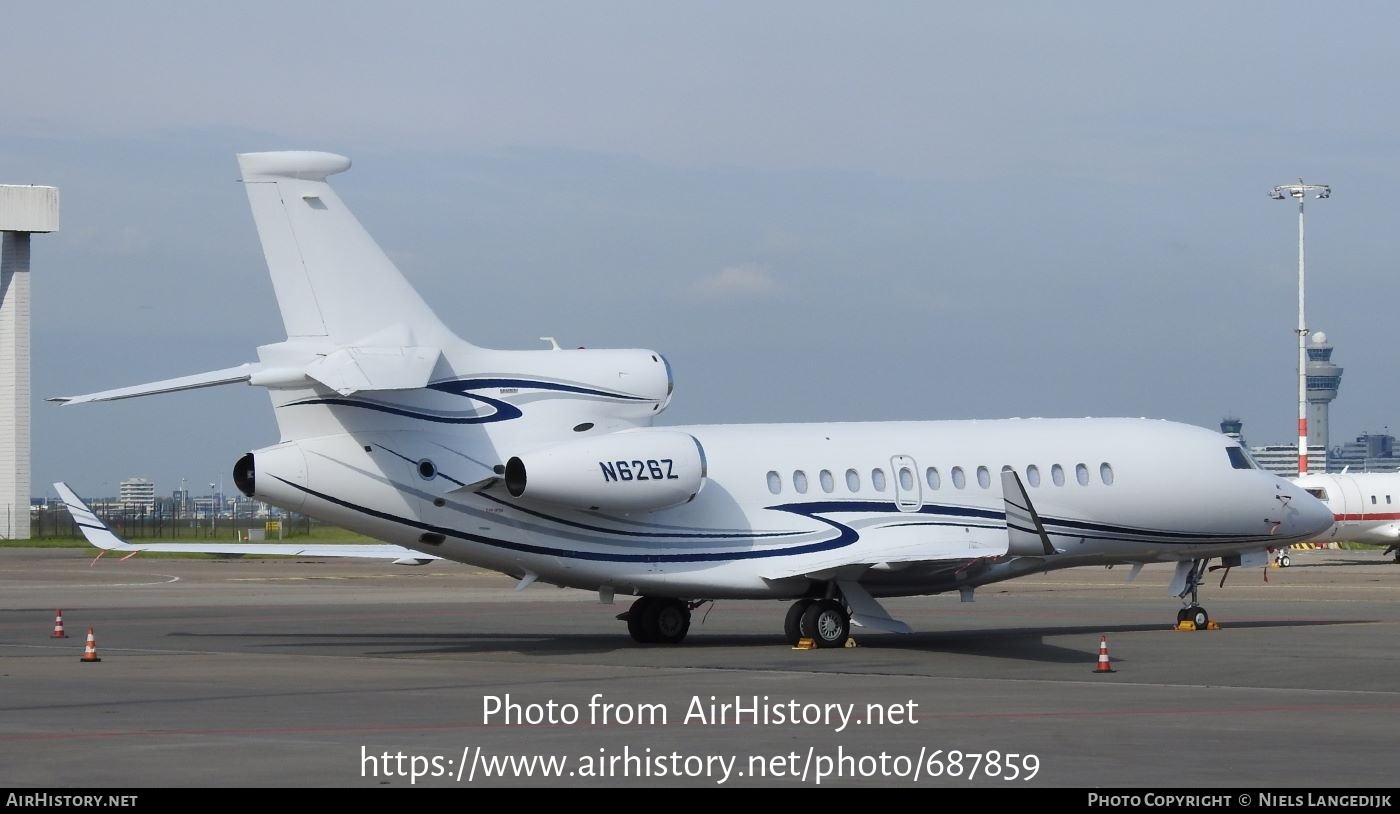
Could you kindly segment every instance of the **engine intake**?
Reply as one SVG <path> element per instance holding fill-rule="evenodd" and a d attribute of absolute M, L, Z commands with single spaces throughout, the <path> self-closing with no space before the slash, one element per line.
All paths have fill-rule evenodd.
<path fill-rule="evenodd" d="M 254 497 L 256 489 L 255 458 L 254 453 L 250 452 L 238 459 L 233 469 L 233 479 L 236 486 L 242 494 L 248 497 Z"/>
<path fill-rule="evenodd" d="M 305 502 L 307 494 L 303 487 L 308 486 L 306 459 L 299 445 L 295 442 L 288 442 L 247 453 L 238 459 L 233 468 L 233 480 L 239 491 L 244 495 L 294 511 L 300 511 Z"/>

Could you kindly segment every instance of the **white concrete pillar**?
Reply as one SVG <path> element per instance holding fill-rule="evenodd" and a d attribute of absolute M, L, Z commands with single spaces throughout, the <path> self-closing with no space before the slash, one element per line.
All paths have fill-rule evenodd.
<path fill-rule="evenodd" d="M 13 540 L 30 538 L 30 461 L 31 439 L 30 326 L 30 233 L 5 231 L 0 249 L 0 537 Z"/>

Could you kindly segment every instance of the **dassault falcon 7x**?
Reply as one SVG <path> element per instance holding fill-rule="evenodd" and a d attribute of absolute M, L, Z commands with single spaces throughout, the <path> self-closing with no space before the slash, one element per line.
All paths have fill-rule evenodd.
<path fill-rule="evenodd" d="M 1183 599 L 1178 619 L 1208 622 L 1196 592 L 1213 558 L 1225 566 L 1266 565 L 1270 549 L 1314 537 L 1332 523 L 1331 513 L 1299 487 L 1257 468 L 1239 444 L 1212 431 L 1158 420 L 1108 418 L 745 425 L 652 426 L 673 395 L 672 370 L 661 354 L 648 350 L 490 350 L 462 340 L 440 321 L 332 190 L 326 179 L 351 167 L 348 158 L 317 152 L 242 153 L 239 164 L 287 334 L 286 340 L 261 346 L 254 364 L 59 400 L 73 405 L 245 381 L 269 390 L 281 441 L 241 456 L 232 471 L 245 495 L 360 532 L 399 547 L 365 553 L 405 560 L 442 558 L 494 569 L 521 580 L 596 591 L 605 604 L 619 593 L 638 597 L 621 617 L 638 643 L 677 643 L 687 635 L 692 610 L 714 598 L 790 600 L 784 635 L 830 647 L 843 645 L 851 625 L 907 633 L 877 599 L 959 590 L 967 601 L 978 586 L 1027 574 L 1077 566 L 1174 562 L 1173 595 Z M 168 549 L 171 544 L 131 545 L 113 537 L 70 491 L 64 496 L 96 543 L 128 551 Z M 231 545 L 179 544 L 179 550 L 230 551 Z"/>

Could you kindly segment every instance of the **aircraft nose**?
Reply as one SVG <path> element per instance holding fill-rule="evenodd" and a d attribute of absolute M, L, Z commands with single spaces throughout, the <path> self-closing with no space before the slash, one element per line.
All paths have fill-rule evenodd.
<path fill-rule="evenodd" d="M 1328 506 L 1316 498 L 1291 484 L 1288 490 L 1290 507 L 1294 510 L 1292 518 L 1293 533 L 1310 537 L 1321 536 L 1330 529 L 1334 521 L 1333 513 Z"/>

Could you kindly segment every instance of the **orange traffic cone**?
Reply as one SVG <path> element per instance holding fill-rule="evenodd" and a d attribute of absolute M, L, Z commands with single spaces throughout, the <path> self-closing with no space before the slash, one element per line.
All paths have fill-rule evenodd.
<path fill-rule="evenodd" d="M 56 639 L 67 638 L 64 626 L 62 613 L 61 609 L 56 611 L 56 617 L 53 631 L 50 637 Z"/>
<path fill-rule="evenodd" d="M 85 663 L 92 663 L 101 661 L 97 654 L 94 633 L 92 628 L 89 628 L 84 653 L 80 660 Z"/>
<path fill-rule="evenodd" d="M 1101 635 L 1099 653 L 1095 673 L 1112 673 L 1116 672 L 1111 666 L 1106 640 L 1106 636 Z"/>

